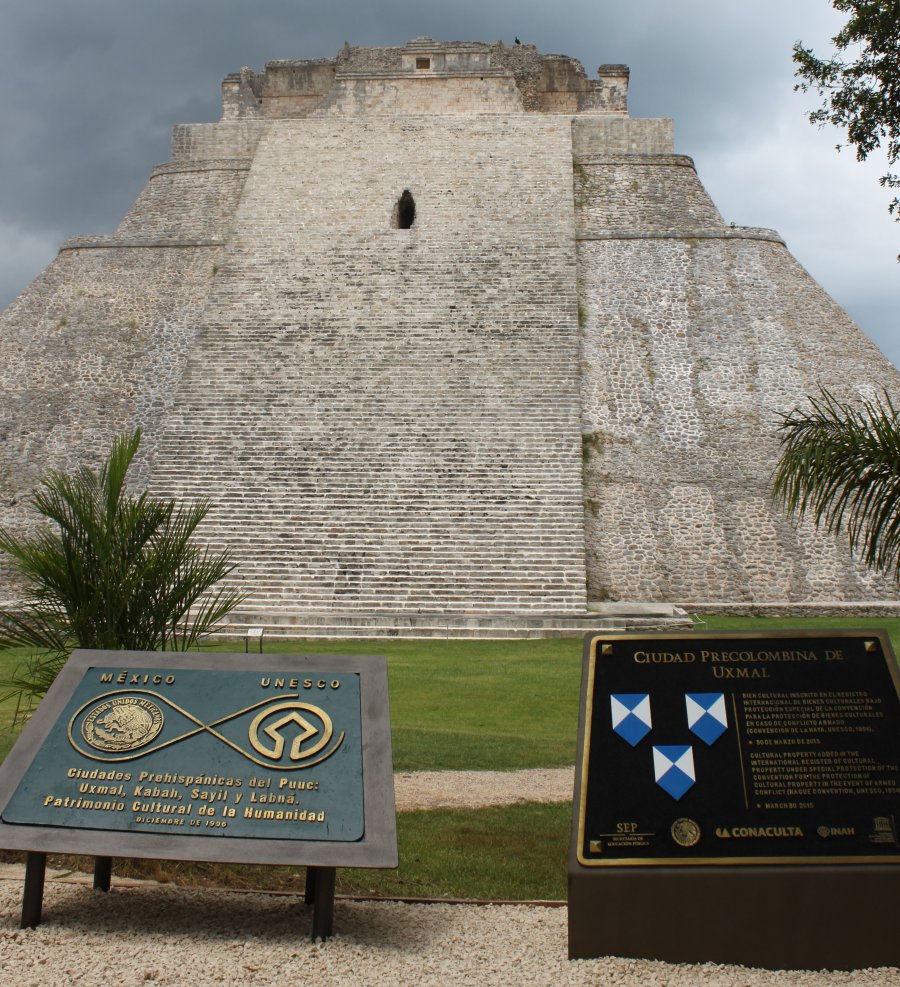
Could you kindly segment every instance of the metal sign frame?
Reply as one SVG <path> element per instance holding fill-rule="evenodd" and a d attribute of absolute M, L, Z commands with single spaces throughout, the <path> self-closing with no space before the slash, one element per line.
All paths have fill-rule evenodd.
<path fill-rule="evenodd" d="M 339 655 L 268 654 L 261 656 L 216 652 L 173 653 L 77 650 L 73 653 L 0 768 L 0 847 L 29 852 L 30 883 L 26 874 L 26 892 L 22 926 L 38 923 L 46 853 L 82 854 L 96 856 L 95 886 L 109 888 L 110 857 L 127 857 L 239 863 L 304 865 L 308 867 L 307 900 L 317 904 L 318 935 L 330 935 L 335 867 L 394 868 L 398 861 L 386 660 L 383 656 Z M 203 833 L 140 832 L 7 823 L 1 817 L 35 757 L 58 723 L 77 687 L 91 668 L 115 667 L 132 674 L 146 669 L 203 671 L 212 675 L 239 671 L 270 672 L 298 678 L 348 672 L 359 676 L 364 833 L 360 840 L 345 842 L 304 839 L 257 838 Z"/>

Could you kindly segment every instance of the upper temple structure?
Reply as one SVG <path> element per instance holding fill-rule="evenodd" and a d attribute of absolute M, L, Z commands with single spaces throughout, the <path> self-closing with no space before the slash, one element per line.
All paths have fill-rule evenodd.
<path fill-rule="evenodd" d="M 143 438 L 135 479 L 159 496 L 213 500 L 202 535 L 235 555 L 249 623 L 345 633 L 380 614 L 393 633 L 473 617 L 488 627 L 525 627 L 534 616 L 561 628 L 601 600 L 740 605 L 895 601 L 897 589 L 852 559 L 843 541 L 787 520 L 769 498 L 778 417 L 823 385 L 846 399 L 897 390 L 897 371 L 792 257 L 776 231 L 726 225 L 697 177 L 692 159 L 674 153 L 671 121 L 627 115 L 628 68 L 603 64 L 591 79 L 577 60 L 518 45 L 444 42 L 419 37 L 401 48 L 344 48 L 332 59 L 280 61 L 225 77 L 220 122 L 175 126 L 170 161 L 155 167 L 143 192 L 112 235 L 69 239 L 51 265 L 0 317 L 0 523 L 20 531 L 28 523 L 27 496 L 47 470 L 100 461 L 115 436 L 140 424 Z M 0 559 L 0 600 L 18 590 Z"/>

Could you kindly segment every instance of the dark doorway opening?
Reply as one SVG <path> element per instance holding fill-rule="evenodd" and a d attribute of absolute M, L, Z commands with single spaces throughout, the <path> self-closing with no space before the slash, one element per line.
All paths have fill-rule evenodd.
<path fill-rule="evenodd" d="M 409 189 L 405 189 L 401 195 L 396 205 L 395 212 L 395 228 L 402 229 L 410 229 L 415 221 L 416 213 L 416 208 L 414 199 Z"/>

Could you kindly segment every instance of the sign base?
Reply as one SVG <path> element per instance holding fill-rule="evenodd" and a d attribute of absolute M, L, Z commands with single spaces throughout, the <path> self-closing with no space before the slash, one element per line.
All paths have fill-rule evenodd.
<path fill-rule="evenodd" d="M 894 865 L 846 865 L 841 867 L 803 866 L 601 868 L 590 870 L 580 867 L 569 875 L 569 959 L 583 959 L 609 955 L 674 962 L 715 962 L 776 969 L 826 969 L 843 970 L 900 965 L 900 939 L 897 935 L 895 907 L 900 889 L 900 875 Z"/>

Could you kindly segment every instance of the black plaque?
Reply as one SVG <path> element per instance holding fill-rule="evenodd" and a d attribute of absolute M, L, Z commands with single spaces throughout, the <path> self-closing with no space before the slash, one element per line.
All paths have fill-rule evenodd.
<path fill-rule="evenodd" d="M 770 966 L 849 966 L 898 961 L 900 951 L 885 933 L 883 914 L 900 888 L 900 693 L 896 663 L 884 631 L 869 630 L 779 634 L 597 635 L 586 639 L 570 870 L 570 956 L 616 953 L 673 960 L 718 960 Z M 786 939 L 782 926 L 800 916 L 810 929 Z"/>
<path fill-rule="evenodd" d="M 587 707 L 588 725 L 584 744 L 578 858 L 583 865 L 631 864 L 746 863 L 900 861 L 897 833 L 900 810 L 900 711 L 896 666 L 880 635 L 747 638 L 693 636 L 658 640 L 598 638 L 590 643 Z"/>

